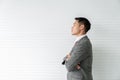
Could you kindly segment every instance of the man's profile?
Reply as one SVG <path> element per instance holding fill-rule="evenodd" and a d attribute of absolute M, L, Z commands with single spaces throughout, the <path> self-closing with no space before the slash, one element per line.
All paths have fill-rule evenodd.
<path fill-rule="evenodd" d="M 72 35 L 75 35 L 77 37 L 74 43 L 74 45 L 70 53 L 67 54 L 63 59 L 63 60 L 62 64 L 65 65 L 68 72 L 67 73 L 67 80 L 93 80 L 92 73 L 92 45 L 87 35 L 86 35 L 89 30 L 90 30 L 91 26 L 91 24 L 87 18 L 83 17 L 76 17 L 71 30 Z"/>

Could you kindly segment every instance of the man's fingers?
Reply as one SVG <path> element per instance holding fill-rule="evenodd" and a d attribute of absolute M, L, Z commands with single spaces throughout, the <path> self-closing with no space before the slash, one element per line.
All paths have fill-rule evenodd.
<path fill-rule="evenodd" d="M 78 65 L 75 67 L 78 69 L 80 69 L 80 66 Z"/>
<path fill-rule="evenodd" d="M 71 57 L 70 54 L 67 54 L 67 58 L 70 58 Z"/>
<path fill-rule="evenodd" d="M 77 66 L 77 69 L 80 69 L 80 66 Z"/>

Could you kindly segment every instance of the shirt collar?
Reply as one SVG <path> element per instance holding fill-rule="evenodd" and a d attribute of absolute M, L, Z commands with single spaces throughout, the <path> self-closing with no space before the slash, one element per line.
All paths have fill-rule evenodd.
<path fill-rule="evenodd" d="M 81 39 L 82 38 L 86 36 L 86 34 L 79 36 L 75 39 L 74 43 L 75 43 Z"/>

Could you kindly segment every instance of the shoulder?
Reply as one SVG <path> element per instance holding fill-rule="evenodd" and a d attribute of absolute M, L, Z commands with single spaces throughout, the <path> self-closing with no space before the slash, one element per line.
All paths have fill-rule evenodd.
<path fill-rule="evenodd" d="M 78 44 L 76 45 L 81 46 L 79 45 L 84 46 L 88 46 L 86 47 L 91 46 L 91 43 L 88 37 L 89 36 L 86 36 L 84 37 L 76 43 Z"/>
<path fill-rule="evenodd" d="M 80 43 L 85 43 L 90 42 L 89 38 L 87 37 L 89 36 L 86 36 L 82 38 L 77 42 Z"/>

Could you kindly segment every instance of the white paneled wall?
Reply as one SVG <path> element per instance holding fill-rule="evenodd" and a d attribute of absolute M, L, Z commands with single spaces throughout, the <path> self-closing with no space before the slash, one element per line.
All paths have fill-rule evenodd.
<path fill-rule="evenodd" d="M 90 38 L 93 45 L 93 76 L 94 80 L 120 80 L 120 44 L 120 14 L 120 1 L 118 0 L 82 0 L 0 0 L 0 80 L 66 80 L 66 74 L 67 72 L 65 67 L 61 65 L 62 58 L 68 53 L 69 53 L 73 45 L 73 40 L 74 42 L 75 37 L 71 35 L 71 27 L 74 21 L 74 18 L 78 16 L 84 16 L 88 18 L 91 22 L 92 24 L 91 29 L 88 33 L 89 38 Z"/>

